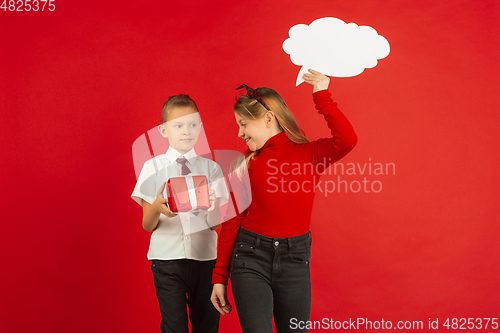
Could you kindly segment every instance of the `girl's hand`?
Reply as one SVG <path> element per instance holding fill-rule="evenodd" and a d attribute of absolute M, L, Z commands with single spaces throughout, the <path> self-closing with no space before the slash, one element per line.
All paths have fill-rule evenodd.
<path fill-rule="evenodd" d="M 312 69 L 308 69 L 310 73 L 306 73 L 303 75 L 303 79 L 308 83 L 312 85 L 313 85 L 313 93 L 321 90 L 325 90 L 328 89 L 329 84 L 330 80 L 327 76 L 319 72 Z"/>
<path fill-rule="evenodd" d="M 168 199 L 164 198 L 163 193 L 164 190 L 167 182 L 163 182 L 157 194 L 157 198 L 156 199 L 151 206 L 157 212 L 163 214 L 168 217 L 174 217 L 178 214 L 173 212 L 167 207 Z"/>
<path fill-rule="evenodd" d="M 215 191 L 214 189 L 211 189 L 209 192 L 210 207 L 207 209 L 203 209 L 193 210 L 196 211 L 203 215 L 207 215 L 210 212 L 214 210 L 215 206 L 215 202 L 216 198 Z"/>
<path fill-rule="evenodd" d="M 217 283 L 213 285 L 213 291 L 211 297 L 211 299 L 212 303 L 217 310 L 224 316 L 231 313 L 232 307 L 227 300 L 227 286 L 224 284 Z"/>

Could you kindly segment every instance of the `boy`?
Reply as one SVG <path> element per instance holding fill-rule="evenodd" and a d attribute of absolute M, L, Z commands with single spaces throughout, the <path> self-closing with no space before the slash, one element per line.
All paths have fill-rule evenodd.
<path fill-rule="evenodd" d="M 194 101 L 187 95 L 177 95 L 169 98 L 165 103 L 162 110 L 162 124 L 158 127 L 162 136 L 169 139 L 170 146 L 165 154 L 154 157 L 144 164 L 132 196 L 143 208 L 143 229 L 152 232 L 148 254 L 154 278 L 154 283 L 162 317 L 161 324 L 161 332 L 188 332 L 188 320 L 186 301 L 189 308 L 189 317 L 193 333 L 205 333 L 218 332 L 219 314 L 212 305 L 210 299 L 212 289 L 211 276 L 215 264 L 217 235 L 214 230 L 221 224 L 219 206 L 227 202 L 228 194 L 220 167 L 213 161 L 196 155 L 194 147 L 202 127 L 197 107 Z M 209 182 L 211 207 L 185 213 L 174 214 L 168 207 L 168 201 L 164 196 L 166 183 L 169 178 L 188 174 L 193 175 L 205 175 Z"/>

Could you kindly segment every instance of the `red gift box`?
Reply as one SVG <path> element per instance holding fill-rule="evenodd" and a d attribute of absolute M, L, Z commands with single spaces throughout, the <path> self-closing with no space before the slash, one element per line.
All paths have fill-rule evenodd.
<path fill-rule="evenodd" d="M 172 212 L 187 212 L 196 209 L 206 209 L 210 208 L 208 181 L 206 176 L 201 175 L 197 176 L 186 176 L 169 178 L 167 182 L 168 194 L 168 203 L 169 207 Z"/>

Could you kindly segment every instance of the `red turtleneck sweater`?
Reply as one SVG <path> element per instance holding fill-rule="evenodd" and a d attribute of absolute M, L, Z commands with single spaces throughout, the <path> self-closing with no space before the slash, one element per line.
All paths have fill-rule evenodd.
<path fill-rule="evenodd" d="M 291 237 L 304 234 L 309 230 L 315 191 L 323 191 L 324 187 L 320 180 L 321 173 L 330 165 L 340 159 L 353 149 L 357 142 L 357 137 L 350 123 L 332 100 L 329 90 L 323 90 L 312 94 L 318 113 L 323 115 L 331 132 L 331 138 L 321 139 L 303 144 L 297 144 L 288 139 L 285 132 L 281 132 L 268 139 L 256 156 L 250 163 L 248 170 L 251 187 L 251 203 L 245 211 L 222 224 L 217 253 L 217 260 L 213 275 L 212 283 L 220 283 L 227 284 L 229 276 L 229 271 L 231 256 L 240 227 L 255 233 L 270 237 Z"/>

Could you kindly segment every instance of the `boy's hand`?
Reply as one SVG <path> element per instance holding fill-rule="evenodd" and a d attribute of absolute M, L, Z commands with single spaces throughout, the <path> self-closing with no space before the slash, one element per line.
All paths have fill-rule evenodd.
<path fill-rule="evenodd" d="M 215 202 L 216 198 L 215 191 L 214 189 L 211 189 L 209 192 L 210 207 L 207 209 L 200 209 L 194 210 L 194 212 L 198 212 L 202 215 L 206 215 L 210 212 L 214 210 L 215 206 Z"/>
<path fill-rule="evenodd" d="M 158 191 L 156 200 L 153 202 L 152 207 L 154 210 L 168 217 L 174 217 L 178 214 L 174 213 L 167 207 L 168 199 L 164 198 L 163 193 L 164 190 L 167 182 L 163 182 L 163 183 L 160 187 L 159 191 Z"/>
<path fill-rule="evenodd" d="M 325 90 L 328 89 L 329 84 L 330 80 L 327 76 L 319 72 L 312 69 L 308 69 L 310 73 L 306 73 L 303 75 L 303 79 L 308 83 L 312 85 L 313 85 L 313 93 L 321 90 Z"/>
<path fill-rule="evenodd" d="M 217 283 L 213 285 L 213 289 L 212 293 L 211 298 L 212 303 L 217 310 L 224 316 L 231 313 L 232 308 L 231 304 L 227 301 L 227 286 L 223 284 Z"/>

